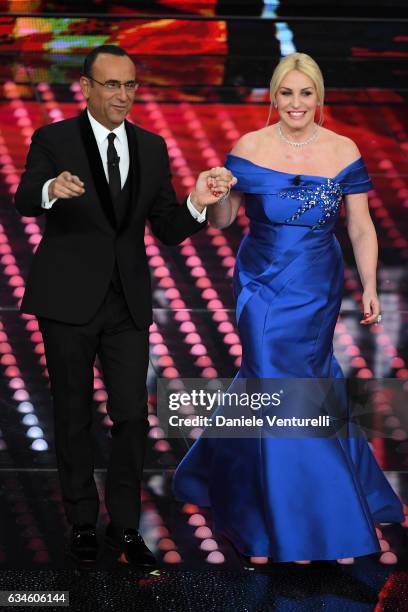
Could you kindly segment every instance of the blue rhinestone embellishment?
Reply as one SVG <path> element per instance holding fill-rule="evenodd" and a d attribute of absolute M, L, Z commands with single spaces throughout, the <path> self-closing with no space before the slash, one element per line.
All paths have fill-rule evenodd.
<path fill-rule="evenodd" d="M 326 183 L 319 185 L 314 188 L 302 188 L 294 190 L 281 191 L 278 195 L 282 198 L 288 197 L 292 199 L 303 201 L 303 202 L 292 216 L 286 219 L 284 223 L 289 223 L 295 221 L 308 210 L 317 206 L 320 206 L 324 214 L 313 227 L 313 229 L 322 227 L 327 222 L 329 218 L 336 214 L 339 210 L 342 199 L 342 192 L 340 184 L 328 178 Z"/>

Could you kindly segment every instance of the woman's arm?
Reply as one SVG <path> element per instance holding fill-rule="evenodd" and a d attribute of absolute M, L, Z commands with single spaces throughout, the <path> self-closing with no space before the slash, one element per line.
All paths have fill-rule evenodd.
<path fill-rule="evenodd" d="M 350 194 L 344 196 L 346 209 L 348 234 L 350 238 L 360 278 L 363 288 L 363 300 L 364 317 L 361 323 L 366 324 L 375 323 L 380 313 L 380 305 L 377 295 L 376 278 L 376 274 L 378 254 L 378 246 L 376 232 L 370 214 L 368 206 L 368 199 L 366 193 Z"/>
<path fill-rule="evenodd" d="M 240 206 L 243 200 L 243 194 L 238 191 L 231 191 L 228 198 L 223 202 L 207 207 L 207 216 L 209 221 L 212 226 L 221 229 L 225 228 L 232 224 L 236 217 Z"/>
<path fill-rule="evenodd" d="M 207 208 L 208 219 L 211 225 L 220 229 L 225 228 L 232 224 L 236 218 L 239 208 L 244 200 L 242 191 L 233 190 L 225 201 Z M 231 151 L 232 154 L 243 158 L 250 159 L 257 147 L 257 132 L 249 132 L 241 137 L 236 143 Z"/>

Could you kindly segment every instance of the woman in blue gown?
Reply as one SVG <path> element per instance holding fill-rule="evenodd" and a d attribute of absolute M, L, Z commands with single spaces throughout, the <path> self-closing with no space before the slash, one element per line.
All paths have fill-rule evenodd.
<path fill-rule="evenodd" d="M 367 193 L 373 186 L 354 142 L 315 123 L 315 114 L 319 109 L 321 118 L 324 93 L 323 79 L 318 65 L 306 54 L 294 53 L 281 60 L 272 77 L 270 90 L 271 100 L 279 115 L 279 122 L 243 136 L 228 156 L 226 166 L 238 180 L 228 199 L 208 209 L 209 221 L 218 228 L 231 224 L 243 199 L 251 227 L 239 247 L 234 276 L 237 321 L 243 352 L 238 378 L 343 378 L 342 371 L 333 353 L 333 335 L 341 304 L 343 288 L 343 258 L 334 228 L 343 200 L 346 207 L 348 230 L 363 288 L 363 326 L 379 321 L 380 307 L 376 291 L 377 240 L 368 209 Z M 279 438 L 215 439 L 202 436 L 193 445 L 176 470 L 173 486 L 176 498 L 211 508 L 215 531 L 225 535 L 242 555 L 249 556 L 253 563 L 322 560 L 337 560 L 341 563 L 352 563 L 355 557 L 381 552 L 375 523 L 404 521 L 402 505 L 390 486 L 363 437 Z M 396 562 L 394 553 L 383 553 L 379 558 L 385 563 Z"/>

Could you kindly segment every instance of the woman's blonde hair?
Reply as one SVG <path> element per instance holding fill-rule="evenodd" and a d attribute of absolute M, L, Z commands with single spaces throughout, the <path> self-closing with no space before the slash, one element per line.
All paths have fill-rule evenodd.
<path fill-rule="evenodd" d="M 271 102 L 266 126 L 268 125 L 272 111 L 272 105 L 274 104 L 276 94 L 283 79 L 291 70 L 297 70 L 302 72 L 312 80 L 316 88 L 317 95 L 320 112 L 319 125 L 322 125 L 323 121 L 324 85 L 324 80 L 320 68 L 313 58 L 306 54 L 297 52 L 288 55 L 282 58 L 274 71 L 270 83 L 270 98 Z"/>

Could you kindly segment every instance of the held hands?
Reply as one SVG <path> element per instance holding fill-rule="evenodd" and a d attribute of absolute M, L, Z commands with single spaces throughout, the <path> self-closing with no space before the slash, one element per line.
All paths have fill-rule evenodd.
<path fill-rule="evenodd" d="M 380 309 L 380 305 L 379 300 L 375 292 L 364 292 L 362 297 L 364 317 L 359 323 L 363 325 L 368 325 L 374 323 L 379 323 L 381 320 Z"/>
<path fill-rule="evenodd" d="M 202 209 L 206 206 L 216 204 L 220 198 L 228 192 L 231 187 L 237 183 L 237 179 L 233 176 L 231 172 L 225 168 L 221 167 L 215 167 L 200 173 L 196 182 L 195 189 L 191 195 L 191 200 L 194 206 Z"/>
<path fill-rule="evenodd" d="M 55 198 L 62 199 L 67 199 L 80 196 L 85 192 L 84 183 L 80 180 L 78 176 L 74 175 L 67 171 L 64 171 L 51 182 L 48 188 L 49 199 L 51 200 Z"/>

